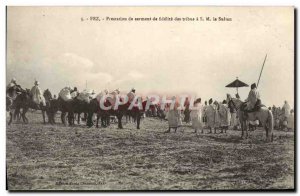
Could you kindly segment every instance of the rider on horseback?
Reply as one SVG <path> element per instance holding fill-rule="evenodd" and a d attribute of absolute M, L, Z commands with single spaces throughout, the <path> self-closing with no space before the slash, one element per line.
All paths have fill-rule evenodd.
<path fill-rule="evenodd" d="M 261 103 L 260 96 L 259 91 L 258 91 L 255 83 L 254 82 L 251 86 L 251 90 L 250 91 L 247 99 L 245 100 L 246 104 L 245 111 L 249 113 L 249 112 L 253 112 L 258 108 L 256 107 L 261 105 Z"/>
<path fill-rule="evenodd" d="M 37 81 L 35 81 L 34 84 L 35 85 L 31 88 L 30 93 L 32 97 L 33 103 L 34 101 L 37 105 L 38 107 L 41 103 L 44 107 L 46 105 L 45 98 L 43 96 L 42 91 L 39 86 L 39 82 Z"/>
<path fill-rule="evenodd" d="M 79 93 L 78 92 L 77 87 L 74 87 L 74 89 L 70 91 L 71 97 L 73 98 L 77 97 Z"/>
<path fill-rule="evenodd" d="M 6 89 L 7 97 L 11 99 L 15 99 L 17 95 L 17 93 L 15 93 L 15 87 L 20 85 L 17 85 L 16 80 L 15 78 L 12 78 L 11 82 L 8 84 Z"/>
<path fill-rule="evenodd" d="M 135 96 L 135 91 L 136 91 L 133 87 L 130 92 L 127 94 L 128 100 L 129 104 L 130 103 L 134 100 Z"/>

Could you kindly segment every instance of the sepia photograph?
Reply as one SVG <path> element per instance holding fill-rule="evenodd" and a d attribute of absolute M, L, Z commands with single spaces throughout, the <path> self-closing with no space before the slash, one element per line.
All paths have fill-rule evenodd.
<path fill-rule="evenodd" d="M 296 89 L 295 42 L 295 8 L 291 6 L 255 6 L 249 7 L 209 6 L 6 6 L 6 122 L 6 181 L 7 191 L 295 191 L 295 149 L 296 145 L 295 98 Z"/>

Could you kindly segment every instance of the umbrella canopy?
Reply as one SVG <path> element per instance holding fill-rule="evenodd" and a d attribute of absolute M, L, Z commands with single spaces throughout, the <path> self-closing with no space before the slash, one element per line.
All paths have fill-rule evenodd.
<path fill-rule="evenodd" d="M 236 80 L 225 86 L 227 87 L 231 87 L 235 88 L 242 87 L 248 87 L 249 85 L 237 79 Z"/>
<path fill-rule="evenodd" d="M 248 87 L 249 85 L 239 80 L 238 79 L 238 78 L 229 84 L 224 87 L 235 88 L 237 88 L 237 94 L 238 92 L 238 88 L 241 87 Z"/>

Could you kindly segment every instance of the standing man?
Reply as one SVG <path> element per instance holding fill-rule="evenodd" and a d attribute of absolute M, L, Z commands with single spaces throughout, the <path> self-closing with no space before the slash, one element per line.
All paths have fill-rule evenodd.
<path fill-rule="evenodd" d="M 232 126 L 235 131 L 237 128 L 237 109 L 234 103 L 230 94 L 227 94 L 227 101 L 230 113 L 231 118 L 230 119 L 230 126 Z"/>
<path fill-rule="evenodd" d="M 190 113 L 190 117 L 192 122 L 192 126 L 194 129 L 196 134 L 197 132 L 197 130 L 201 129 L 201 130 L 203 134 L 203 128 L 202 115 L 201 98 L 198 98 L 194 103 L 194 107 L 191 111 Z"/>
<path fill-rule="evenodd" d="M 213 103 L 212 97 L 210 100 L 209 98 L 209 104 L 206 110 L 207 122 L 207 126 L 210 130 L 210 133 L 212 133 L 212 129 L 215 129 L 215 116 L 216 112 L 215 108 L 212 103 Z M 216 129 L 215 132 L 216 134 Z"/>
<path fill-rule="evenodd" d="M 284 101 L 284 104 L 282 108 L 283 113 L 285 118 L 288 118 L 289 114 L 290 114 L 291 108 L 287 101 Z"/>
<path fill-rule="evenodd" d="M 191 111 L 189 110 L 190 104 L 190 102 L 187 96 L 184 103 L 184 109 L 185 107 L 184 112 L 184 121 L 185 123 L 189 123 L 190 121 L 190 113 Z"/>

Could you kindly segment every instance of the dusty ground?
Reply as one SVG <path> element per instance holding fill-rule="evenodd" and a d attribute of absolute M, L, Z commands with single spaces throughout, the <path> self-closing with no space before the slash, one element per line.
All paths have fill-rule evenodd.
<path fill-rule="evenodd" d="M 135 129 L 134 124 L 125 124 L 125 129 L 119 130 L 115 124 L 108 128 L 85 128 L 84 126 L 66 127 L 59 124 L 54 126 L 41 124 L 41 115 L 27 113 L 30 124 L 17 123 L 15 122 L 7 128 L 7 174 L 9 190 L 136 190 L 173 190 L 192 189 L 196 190 L 233 189 L 285 189 L 294 188 L 294 133 L 274 131 L 274 143 L 265 143 L 265 133 L 259 129 L 251 133 L 251 137 L 246 140 L 240 140 L 240 132 L 231 130 L 224 134 L 195 134 L 192 129 L 186 127 L 176 133 L 163 133 L 167 128 L 167 122 L 151 118 L 143 119 L 140 130 Z"/>

